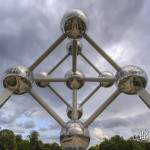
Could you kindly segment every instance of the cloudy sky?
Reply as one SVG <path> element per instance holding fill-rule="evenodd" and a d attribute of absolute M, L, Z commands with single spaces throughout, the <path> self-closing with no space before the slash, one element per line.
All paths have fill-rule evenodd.
<path fill-rule="evenodd" d="M 8 68 L 12 66 L 20 65 L 30 66 L 62 33 L 60 27 L 60 22 L 64 14 L 68 11 L 74 8 L 81 9 L 88 15 L 89 21 L 89 26 L 88 33 L 116 62 L 122 66 L 128 65 L 130 64 L 139 66 L 145 70 L 150 77 L 150 53 L 149 49 L 150 45 L 150 21 L 149 17 L 150 11 L 150 1 L 146 0 L 93 0 L 60 0 L 20 0 L 0 0 L 0 69 L 1 83 L 3 77 L 3 72 Z M 105 112 L 97 118 L 90 128 L 90 132 L 92 137 L 91 144 L 96 144 L 104 137 L 111 137 L 112 135 L 119 134 L 126 138 L 132 136 L 138 129 L 145 128 L 149 128 L 150 124 L 150 112 L 137 96 L 129 96 L 122 93 Z M 21 134 L 25 137 L 33 130 L 39 131 L 42 139 L 47 142 L 59 141 L 59 136 L 60 128 L 52 117 L 49 116 L 36 102 L 30 95 L 26 94 L 22 96 L 13 96 L 0 111 L 0 129 L 7 128 L 12 130 L 17 134 Z M 107 89 L 101 88 L 90 100 L 84 107 L 84 114 L 82 119 L 85 120 L 99 105 L 103 103 L 116 88 L 114 84 L 113 88 Z M 45 100 L 52 107 L 67 121 L 66 108 L 56 96 L 47 88 L 41 89 L 34 85 L 33 87 Z M 66 46 L 68 40 L 66 40 L 45 60 L 38 66 L 34 72 L 44 71 L 48 71 L 67 53 Z M 102 71 L 112 71 L 115 75 L 115 70 L 90 46 L 84 40 L 80 40 L 83 44 L 83 53 Z M 63 77 L 66 72 L 71 69 L 71 58 L 69 58 L 57 70 L 53 75 L 53 77 Z M 78 101 L 80 102 L 98 85 L 89 83 L 85 85 L 78 93 Z M 63 83 L 51 84 L 58 91 L 71 103 L 71 90 L 67 89 Z M 89 76 L 97 76 L 96 72 L 92 70 L 84 60 L 79 57 L 78 64 L 78 68 L 82 70 Z M 150 91 L 150 85 L 148 82 L 147 90 Z M 0 86 L 0 90 L 3 91 L 2 83 Z"/>

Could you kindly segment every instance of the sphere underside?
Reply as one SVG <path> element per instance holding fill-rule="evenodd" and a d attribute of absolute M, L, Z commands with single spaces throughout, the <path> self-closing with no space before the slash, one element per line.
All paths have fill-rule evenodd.
<path fill-rule="evenodd" d="M 49 82 L 43 81 L 36 81 L 36 85 L 42 88 L 44 88 L 48 86 L 49 84 Z M 45 72 L 43 72 L 37 75 L 42 78 L 47 77 L 47 73 Z"/>
<path fill-rule="evenodd" d="M 141 89 L 146 87 L 147 81 L 147 76 L 145 72 L 140 68 L 135 66 L 127 66 L 123 68 L 122 67 L 122 71 L 118 73 L 117 73 L 116 77 L 117 75 L 117 83 L 116 81 L 118 88 L 119 86 L 120 91 L 121 91 L 127 94 L 137 94 L 137 92 Z"/>
<path fill-rule="evenodd" d="M 78 10 L 74 10 L 70 12 L 65 15 L 62 20 L 61 25 L 62 31 L 70 38 L 74 39 L 81 38 L 83 36 L 87 29 L 87 17 L 82 11 Z"/>
<path fill-rule="evenodd" d="M 67 114 L 68 118 L 72 119 L 72 117 L 73 113 L 72 108 L 68 107 L 67 110 Z M 77 110 L 78 114 L 78 119 L 80 119 L 81 118 L 83 113 L 83 109 L 80 107 L 79 106 Z"/>
<path fill-rule="evenodd" d="M 62 129 L 61 133 L 60 140 L 62 147 L 66 150 L 72 149 L 73 150 L 85 150 L 89 145 L 90 140 L 89 133 L 88 129 L 83 127 L 83 124 L 79 121 L 73 122 L 75 121 L 69 121 L 66 125 L 66 127 Z"/>
<path fill-rule="evenodd" d="M 114 79 L 115 78 L 113 74 L 114 73 L 112 73 L 108 71 L 105 71 L 101 73 L 103 74 L 99 76 L 102 77 L 110 79 Z M 110 87 L 114 84 L 114 80 L 110 81 L 105 81 L 101 82 L 101 86 L 106 88 Z"/>
<path fill-rule="evenodd" d="M 14 92 L 14 94 L 22 94 L 28 92 L 32 87 L 32 75 L 29 70 L 26 67 L 20 66 L 12 68 L 11 68 L 7 70 L 4 78 L 3 83 L 4 87 L 9 89 L 10 90 Z"/>
<path fill-rule="evenodd" d="M 81 71 L 77 70 L 76 72 L 68 71 L 66 75 L 65 76 L 66 80 L 67 78 L 66 84 L 68 88 L 73 89 L 80 89 L 84 84 L 84 78 L 83 80 L 84 76 L 84 75 Z"/>
<path fill-rule="evenodd" d="M 61 136 L 61 145 L 64 149 L 65 150 L 86 150 L 86 148 L 88 148 L 89 143 L 90 139 L 88 137 L 76 135 L 72 135 L 74 136 L 64 136 L 66 137 Z"/>
<path fill-rule="evenodd" d="M 67 49 L 68 51 L 72 56 L 73 52 L 73 40 L 71 41 L 67 44 Z M 77 41 L 77 55 L 79 55 L 80 54 L 82 49 L 82 45 L 80 41 L 78 39 Z"/>

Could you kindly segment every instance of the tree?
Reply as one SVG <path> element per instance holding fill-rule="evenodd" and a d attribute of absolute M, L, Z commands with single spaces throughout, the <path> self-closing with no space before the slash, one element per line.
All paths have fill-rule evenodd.
<path fill-rule="evenodd" d="M 3 130 L 1 130 L 0 133 L 0 150 L 15 150 L 16 148 L 16 138 L 13 132 L 7 129 Z"/>
<path fill-rule="evenodd" d="M 30 150 L 41 150 L 41 146 L 40 146 L 38 138 L 39 138 L 39 133 L 36 131 L 32 131 L 30 135 L 29 134 L 30 146 Z"/>
<path fill-rule="evenodd" d="M 122 136 L 121 138 L 119 135 L 117 135 L 113 137 L 109 140 L 107 140 L 105 139 L 100 145 L 100 149 L 103 150 L 147 150 L 145 149 L 145 145 L 144 143 L 133 140 L 129 139 L 131 140 L 124 140 Z"/>
<path fill-rule="evenodd" d="M 16 135 L 16 149 L 18 150 L 22 150 L 22 136 L 20 135 Z"/>
<path fill-rule="evenodd" d="M 90 150 L 100 150 L 99 145 L 95 145 L 97 146 L 93 146 L 88 149 Z"/>
<path fill-rule="evenodd" d="M 16 150 L 29 150 L 29 145 L 30 145 L 28 140 L 23 140 L 21 135 L 16 135 Z"/>
<path fill-rule="evenodd" d="M 61 150 L 61 147 L 58 145 L 60 144 L 54 143 L 50 145 L 52 146 L 51 147 L 50 150 Z"/>

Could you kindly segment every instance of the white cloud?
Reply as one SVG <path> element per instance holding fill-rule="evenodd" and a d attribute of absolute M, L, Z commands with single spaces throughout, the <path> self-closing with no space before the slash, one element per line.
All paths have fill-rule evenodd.
<path fill-rule="evenodd" d="M 108 139 L 109 138 L 108 135 L 105 134 L 102 130 L 103 129 L 97 128 L 93 128 L 91 132 L 93 133 L 91 133 L 92 137 L 93 139 L 94 137 L 97 141 L 101 141 L 106 138 Z"/>

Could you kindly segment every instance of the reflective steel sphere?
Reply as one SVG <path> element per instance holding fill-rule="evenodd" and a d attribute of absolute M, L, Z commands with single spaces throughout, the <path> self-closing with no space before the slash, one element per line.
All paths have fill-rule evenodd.
<path fill-rule="evenodd" d="M 125 93 L 128 94 L 136 94 L 141 88 L 145 88 L 147 83 L 147 76 L 145 72 L 145 71 L 140 68 L 136 66 L 133 66 L 129 65 L 131 66 L 126 66 L 121 69 L 121 71 L 116 74 L 117 81 L 116 84 L 120 90 L 120 91 Z"/>
<path fill-rule="evenodd" d="M 67 44 L 67 50 L 72 56 L 73 48 L 73 40 L 71 41 Z M 82 45 L 80 41 L 78 39 L 77 43 L 78 47 L 77 54 L 78 55 L 81 53 Z"/>
<path fill-rule="evenodd" d="M 73 112 L 72 109 L 73 108 L 67 107 L 67 115 L 71 120 L 72 118 L 73 113 L 71 112 Z M 83 111 L 82 107 L 81 106 L 80 108 L 78 104 L 78 119 L 80 119 L 82 117 Z"/>
<path fill-rule="evenodd" d="M 113 74 L 114 73 L 112 73 L 108 71 L 105 71 L 101 73 L 103 74 L 99 76 L 102 77 L 110 79 L 114 79 L 115 78 Z M 101 86 L 106 88 L 111 87 L 114 83 L 114 81 L 113 80 L 108 82 L 104 81 L 106 82 L 101 82 Z"/>
<path fill-rule="evenodd" d="M 41 81 L 36 81 L 36 85 L 42 88 L 44 88 L 48 86 L 49 84 L 49 82 Z M 43 77 L 47 77 L 47 73 L 45 72 L 43 72 L 37 75 L 42 78 Z"/>
<path fill-rule="evenodd" d="M 77 70 L 74 74 L 74 72 L 71 71 L 73 70 L 69 71 L 68 71 L 65 76 L 66 80 L 67 78 L 66 84 L 68 88 L 73 89 L 80 89 L 84 84 L 84 79 L 83 81 L 84 75 L 81 71 Z"/>
<path fill-rule="evenodd" d="M 29 69 L 23 66 L 19 66 L 11 68 L 10 68 L 5 72 L 5 76 L 3 82 L 4 87 L 9 89 L 10 90 L 14 92 L 14 94 L 22 94 L 27 92 L 31 89 L 32 85 L 32 74 L 29 70 Z"/>
<path fill-rule="evenodd" d="M 74 9 L 75 10 L 73 10 L 70 12 L 64 15 L 64 16 L 61 22 L 61 28 L 63 32 L 64 33 L 70 38 L 74 39 L 81 38 L 86 31 L 88 26 L 88 21 L 87 17 L 82 11 Z"/>
<path fill-rule="evenodd" d="M 60 141 L 60 142 L 62 146 L 65 150 L 86 150 L 88 148 L 90 140 L 89 132 L 87 128 L 84 128 L 82 122 L 78 121 L 74 122 L 75 121 L 69 121 L 66 125 L 66 127 L 61 130 Z"/>

